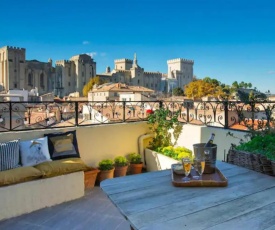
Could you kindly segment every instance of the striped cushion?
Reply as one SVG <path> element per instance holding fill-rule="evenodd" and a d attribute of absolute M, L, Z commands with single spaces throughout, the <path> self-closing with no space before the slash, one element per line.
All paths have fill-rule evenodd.
<path fill-rule="evenodd" d="M 19 163 L 19 158 L 20 160 L 19 153 L 19 144 L 20 140 L 15 140 L 7 142 L 4 143 L 0 143 L 0 171 L 3 171 L 15 168 L 20 166 Z"/>

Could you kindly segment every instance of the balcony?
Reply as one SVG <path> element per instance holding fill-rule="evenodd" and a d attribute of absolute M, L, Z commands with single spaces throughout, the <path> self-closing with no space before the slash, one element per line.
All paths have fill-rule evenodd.
<path fill-rule="evenodd" d="M 23 104 L 9 102 L 0 104 L 1 126 L 0 138 L 1 142 L 16 139 L 27 140 L 40 137 L 47 133 L 76 130 L 80 154 L 84 162 L 95 168 L 100 160 L 121 155 L 126 155 L 131 152 L 139 152 L 138 138 L 149 131 L 146 121 L 146 109 L 144 103 L 140 102 L 125 102 L 117 103 L 115 108 L 106 102 L 90 104 L 79 104 L 75 102 L 64 104 L 59 103 L 52 106 L 48 103 Z M 48 208 L 0 222 L 0 229 L 35 229 L 39 228 L 44 229 L 89 229 L 130 229 L 129 225 L 118 212 L 112 204 L 101 191 L 98 186 L 93 189 L 87 190 L 83 198 Z M 231 110 L 227 107 L 225 116 L 225 109 L 221 106 L 211 110 L 204 104 L 204 108 L 199 105 L 179 107 L 179 103 L 170 102 L 166 104 L 172 112 L 180 108 L 182 112 L 179 119 L 183 124 L 183 130 L 177 145 L 192 149 L 194 143 L 206 142 L 212 132 L 216 133 L 215 142 L 218 146 L 217 160 L 223 160 L 232 143 L 238 144 L 239 140 L 227 136 L 228 130 L 236 136 L 244 139 L 246 130 L 228 129 L 232 126 L 237 124 L 241 126 L 243 120 L 237 120 L 243 115 L 237 115 L 240 108 L 236 106 L 236 110 Z M 242 112 L 246 112 L 246 121 L 251 120 L 260 111 L 256 110 L 252 113 L 248 108 Z M 161 105 L 158 101 L 148 105 L 154 109 Z M 99 116 L 92 122 L 89 118 Z M 50 118 L 55 122 L 49 124 Z M 215 113 L 215 118 L 210 115 Z M 270 118 L 267 113 L 266 118 Z M 83 116 L 87 113 L 88 117 Z M 85 105 L 86 110 L 90 113 L 85 112 Z M 229 116 L 230 113 L 235 115 Z"/>

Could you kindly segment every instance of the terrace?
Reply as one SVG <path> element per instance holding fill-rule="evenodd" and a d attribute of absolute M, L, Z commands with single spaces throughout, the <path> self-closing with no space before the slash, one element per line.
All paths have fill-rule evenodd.
<path fill-rule="evenodd" d="M 100 160 L 121 155 L 126 155 L 131 152 L 139 152 L 138 138 L 149 131 L 146 119 L 149 113 L 162 106 L 170 109 L 171 113 L 180 110 L 179 120 L 183 125 L 183 130 L 178 142 L 178 146 L 184 146 L 191 149 L 194 143 L 206 142 L 212 132 L 216 133 L 215 142 L 218 146 L 217 160 L 224 160 L 232 142 L 236 144 L 240 141 L 226 136 L 229 131 L 239 138 L 244 138 L 246 131 L 244 124 L 250 123 L 258 126 L 265 122 L 272 123 L 272 114 L 275 103 L 269 102 L 258 104 L 252 102 L 248 105 L 238 102 L 222 102 L 218 101 L 190 103 L 178 102 L 91 102 L 84 102 L 60 102 L 56 103 L 48 102 L 39 103 L 5 102 L 0 102 L 0 142 L 16 139 L 27 140 L 33 138 L 41 137 L 47 133 L 76 130 L 80 154 L 84 162 L 95 168 Z M 71 229 L 130 229 L 129 225 L 103 193 L 98 186 L 90 190 L 86 190 L 84 197 L 79 199 L 6 220 L 0 222 L 0 229 L 67 229 L 69 225 Z"/>

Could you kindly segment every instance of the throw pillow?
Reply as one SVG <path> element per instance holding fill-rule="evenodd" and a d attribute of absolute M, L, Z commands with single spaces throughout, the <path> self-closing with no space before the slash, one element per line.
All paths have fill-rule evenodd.
<path fill-rule="evenodd" d="M 63 133 L 59 133 L 45 134 L 49 139 L 48 143 L 49 147 L 49 152 L 52 160 L 56 160 L 61 159 L 80 157 L 77 141 L 76 135 L 76 131 L 74 130 L 75 131 L 70 131 Z"/>
<path fill-rule="evenodd" d="M 19 146 L 20 140 L 12 140 L 12 141 L 1 143 L 0 144 L 0 171 L 2 171 L 11 169 L 16 168 L 20 166 L 19 161 L 20 161 Z"/>
<path fill-rule="evenodd" d="M 48 148 L 48 138 L 46 137 L 42 137 L 44 138 L 40 138 L 26 141 L 21 141 L 20 144 L 20 149 L 21 161 L 23 166 L 33 166 L 46 161 L 51 161 Z"/>

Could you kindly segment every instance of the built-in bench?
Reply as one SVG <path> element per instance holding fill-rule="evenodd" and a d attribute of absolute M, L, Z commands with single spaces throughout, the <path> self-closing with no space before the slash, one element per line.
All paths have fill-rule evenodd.
<path fill-rule="evenodd" d="M 48 207 L 68 201 L 76 199 L 84 196 L 84 175 L 83 171 L 80 171 L 69 174 L 42 179 L 37 179 L 32 181 L 1 187 L 0 188 L 0 220 L 6 219 L 17 216 L 37 210 L 43 208 Z"/>

